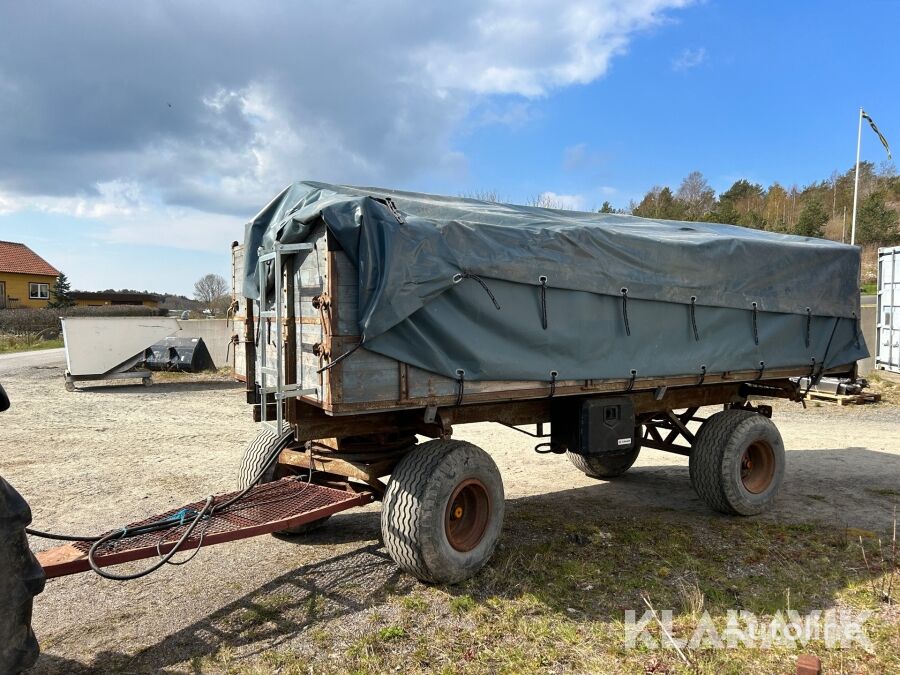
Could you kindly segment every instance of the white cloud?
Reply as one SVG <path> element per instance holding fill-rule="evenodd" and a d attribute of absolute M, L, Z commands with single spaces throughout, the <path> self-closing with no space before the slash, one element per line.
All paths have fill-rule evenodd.
<path fill-rule="evenodd" d="M 689 70 L 703 64 L 707 59 L 707 53 L 705 48 L 701 47 L 695 49 L 685 48 L 672 62 L 672 69 L 677 72 Z"/>
<path fill-rule="evenodd" d="M 564 170 L 572 172 L 582 172 L 596 169 L 602 166 L 606 159 L 602 153 L 589 149 L 586 143 L 580 143 L 564 148 L 562 164 Z"/>
<path fill-rule="evenodd" d="M 535 201 L 535 205 L 545 208 L 562 209 L 581 211 L 584 210 L 586 201 L 582 195 L 574 194 L 561 194 L 550 191 L 545 191 L 540 194 Z"/>
<path fill-rule="evenodd" d="M 49 1 L 0 6 L 0 25 L 7 27 L 0 54 L 0 213 L 38 209 L 111 222 L 109 237 L 128 240 L 131 227 L 114 225 L 121 220 L 167 228 L 174 246 L 198 247 L 221 230 L 216 223 L 248 218 L 290 180 L 306 178 L 352 183 L 398 185 L 432 175 L 456 177 L 465 171 L 465 160 L 454 147 L 453 138 L 474 124 L 522 125 L 534 115 L 532 101 L 561 88 L 600 78 L 635 33 L 664 22 L 668 10 L 685 6 L 691 0 L 464 0 L 454 3 L 423 3 L 404 0 L 352 4 L 339 10 L 324 0 L 246 5 L 236 1 L 132 5 L 89 0 L 77 4 Z M 577 195 L 554 195 L 584 206 Z"/>

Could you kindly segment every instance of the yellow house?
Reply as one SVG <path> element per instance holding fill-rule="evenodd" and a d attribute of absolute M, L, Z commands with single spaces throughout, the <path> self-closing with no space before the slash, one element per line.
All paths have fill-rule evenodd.
<path fill-rule="evenodd" d="M 46 307 L 50 299 L 50 292 L 59 274 L 58 270 L 44 260 L 24 244 L 12 242 L 0 241 L 0 309 L 25 307 L 36 308 Z"/>
<path fill-rule="evenodd" d="M 75 301 L 76 306 L 82 307 L 115 306 L 126 305 L 159 308 L 160 296 L 148 293 L 134 293 L 109 291 L 103 292 L 91 292 L 75 291 L 70 293 L 71 298 Z"/>

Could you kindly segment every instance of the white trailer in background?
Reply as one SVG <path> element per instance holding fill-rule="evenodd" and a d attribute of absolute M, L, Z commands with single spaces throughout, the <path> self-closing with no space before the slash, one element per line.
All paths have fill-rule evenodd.
<path fill-rule="evenodd" d="M 181 327 L 176 319 L 164 317 L 70 317 L 61 319 L 65 346 L 67 368 L 65 381 L 67 390 L 74 391 L 76 382 L 121 379 L 140 379 L 148 387 L 151 383 L 149 370 L 132 370 L 142 358 L 146 349 L 155 343 L 178 332 Z"/>
<path fill-rule="evenodd" d="M 877 271 L 878 275 L 877 290 L 876 346 L 876 369 L 900 373 L 900 246 L 879 248 Z"/>

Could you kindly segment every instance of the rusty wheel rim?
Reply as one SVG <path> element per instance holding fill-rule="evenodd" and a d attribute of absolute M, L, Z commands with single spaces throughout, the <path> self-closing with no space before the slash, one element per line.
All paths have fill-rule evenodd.
<path fill-rule="evenodd" d="M 775 472 L 775 453 L 771 446 L 762 440 L 753 443 L 745 450 L 741 460 L 741 480 L 745 489 L 754 494 L 759 494 L 765 491 L 772 483 Z"/>
<path fill-rule="evenodd" d="M 479 479 L 471 478 L 460 483 L 455 489 L 448 501 L 445 516 L 445 530 L 447 538 L 451 546 L 458 551 L 465 552 L 473 550 L 481 541 L 487 529 L 491 514 L 492 506 L 489 493 L 483 483 Z"/>

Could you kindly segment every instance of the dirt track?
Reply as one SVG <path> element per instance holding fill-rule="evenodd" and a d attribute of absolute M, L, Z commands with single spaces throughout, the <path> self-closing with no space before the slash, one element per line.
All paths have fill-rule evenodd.
<path fill-rule="evenodd" d="M 378 504 L 333 518 L 324 530 L 295 542 L 266 537 L 206 549 L 187 567 L 170 567 L 140 581 L 118 584 L 87 574 L 51 581 L 36 602 L 34 624 L 45 651 L 35 672 L 58 673 L 113 668 L 130 672 L 191 671 L 191 660 L 227 648 L 239 659 L 276 645 L 301 643 L 318 622 L 337 617 L 350 628 L 386 595 L 417 583 L 399 573 L 379 545 Z M 73 393 L 64 391 L 59 357 L 48 357 L 45 365 L 17 368 L 4 361 L 0 377 L 15 406 L 0 417 L 0 471 L 31 503 L 36 527 L 58 531 L 92 533 L 157 513 L 211 493 L 232 490 L 243 445 L 256 433 L 239 385 L 224 382 L 166 383 L 151 388 L 114 386 Z M 787 477 L 778 506 L 764 518 L 782 521 L 822 521 L 828 524 L 886 532 L 900 491 L 900 408 L 883 405 L 857 408 L 809 407 L 778 403 L 775 417 L 789 450 Z M 562 457 L 533 454 L 533 440 L 497 425 L 458 427 L 457 435 L 485 447 L 501 467 L 509 500 L 549 510 L 565 508 L 566 495 L 578 495 L 579 508 L 635 513 L 641 509 L 710 515 L 688 485 L 686 458 L 653 451 L 643 452 L 635 468 L 615 484 L 587 480 Z M 276 622 L 262 631 L 230 632 L 241 613 L 283 589 L 311 598 L 322 597 L 324 605 L 301 624 Z"/>

